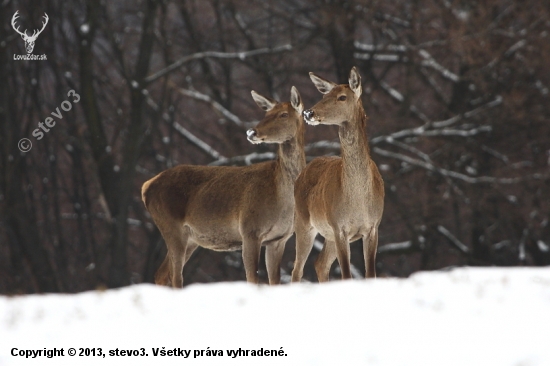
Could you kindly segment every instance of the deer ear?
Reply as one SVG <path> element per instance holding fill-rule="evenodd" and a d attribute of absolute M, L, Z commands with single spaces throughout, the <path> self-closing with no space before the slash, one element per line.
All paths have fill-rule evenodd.
<path fill-rule="evenodd" d="M 296 87 L 292 86 L 291 91 L 291 103 L 292 107 L 296 110 L 297 113 L 301 115 L 302 111 L 304 110 L 304 106 L 300 95 Z"/>
<path fill-rule="evenodd" d="M 270 111 L 278 103 L 277 101 L 267 97 L 263 96 L 253 90 L 252 89 L 251 94 L 254 100 L 259 107 L 265 111 Z"/>
<path fill-rule="evenodd" d="M 326 94 L 330 92 L 337 84 L 334 83 L 320 77 L 311 72 L 309 74 L 312 81 L 316 87 L 322 94 Z"/>
<path fill-rule="evenodd" d="M 361 77 L 358 72 L 356 68 L 357 67 L 353 67 L 350 72 L 349 79 L 349 85 L 351 89 L 355 94 L 358 99 L 361 96 L 362 92 Z"/>

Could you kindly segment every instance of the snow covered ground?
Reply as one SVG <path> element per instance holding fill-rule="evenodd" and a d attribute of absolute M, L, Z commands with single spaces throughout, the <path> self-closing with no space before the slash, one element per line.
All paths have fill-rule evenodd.
<path fill-rule="evenodd" d="M 500 365 L 521 366 L 550 365 L 550 268 L 464 268 L 446 272 L 422 272 L 405 279 L 391 279 L 336 281 L 324 285 L 314 284 L 284 285 L 276 287 L 254 286 L 243 283 L 225 283 L 189 286 L 181 291 L 149 285 L 137 285 L 122 289 L 69 295 L 37 295 L 0 298 L 0 365 L 255 365 L 438 365 Z M 25 353 L 55 349 L 63 349 L 64 356 L 25 358 Z M 182 356 L 160 356 L 160 352 L 177 349 Z M 130 349 L 147 356 L 120 355 Z M 68 356 L 71 347 L 76 350 L 77 356 Z M 266 350 L 277 355 L 260 356 Z"/>

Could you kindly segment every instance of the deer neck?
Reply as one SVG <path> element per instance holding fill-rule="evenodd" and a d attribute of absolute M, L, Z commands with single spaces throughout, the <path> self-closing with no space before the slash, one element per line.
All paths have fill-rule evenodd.
<path fill-rule="evenodd" d="M 370 155 L 368 143 L 368 139 L 366 133 L 366 124 L 367 118 L 360 101 L 354 116 L 354 120 L 344 122 L 339 128 L 339 136 L 341 147 L 341 155 L 343 163 L 343 181 L 356 181 L 362 185 L 366 184 L 370 178 L 369 173 Z"/>
<path fill-rule="evenodd" d="M 304 149 L 304 131 L 303 122 L 301 122 L 299 131 L 298 131 L 297 135 L 290 140 L 278 145 L 278 150 L 277 169 L 279 174 L 278 175 L 282 181 L 282 183 L 290 183 L 292 188 L 298 176 L 305 166 L 306 165 L 306 161 Z"/>

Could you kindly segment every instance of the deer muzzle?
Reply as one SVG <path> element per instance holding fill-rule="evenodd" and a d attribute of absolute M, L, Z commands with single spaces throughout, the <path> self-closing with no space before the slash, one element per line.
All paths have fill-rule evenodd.
<path fill-rule="evenodd" d="M 316 118 L 314 111 L 310 109 L 303 111 L 303 115 L 304 119 L 307 123 L 311 125 L 315 125 L 319 124 L 318 118 Z"/>
<path fill-rule="evenodd" d="M 257 135 L 257 131 L 254 129 L 248 129 L 246 133 L 247 134 L 247 138 L 249 142 L 256 144 L 261 142 L 262 141 L 258 139 Z"/>

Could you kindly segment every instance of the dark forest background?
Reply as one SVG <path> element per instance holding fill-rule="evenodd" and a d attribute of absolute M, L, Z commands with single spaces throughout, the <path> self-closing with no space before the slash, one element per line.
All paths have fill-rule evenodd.
<path fill-rule="evenodd" d="M 247 143 L 245 131 L 264 116 L 250 97 L 250 90 L 288 102 L 292 84 L 298 88 L 308 108 L 322 97 L 307 77 L 310 70 L 332 81 L 345 82 L 352 66 L 357 66 L 362 78 L 372 154 L 386 183 L 385 213 L 380 228 L 377 268 L 379 276 L 407 276 L 413 272 L 466 265 L 483 266 L 550 265 L 550 63 L 550 1 L 371 0 L 149 0 L 119 1 L 3 0 L 0 9 L 0 293 L 71 292 L 151 281 L 166 252 L 164 242 L 140 200 L 141 183 L 175 164 L 248 164 L 274 158 L 273 147 Z M 240 252 L 220 253 L 198 249 L 184 270 L 185 283 L 245 280 Z M 307 127 L 307 157 L 339 153 L 337 130 L 328 126 Z M 48 56 L 46 61 L 16 61 L 13 56 L 26 54 L 22 38 L 12 29 L 11 18 L 18 9 L 20 30 L 40 29 L 45 11 L 50 21 L 37 39 L 34 54 Z M 71 89 L 81 97 L 40 141 L 31 132 L 66 100 Z M 295 241 L 289 240 L 283 263 L 284 281 L 292 269 Z M 364 271 L 360 244 L 351 245 L 355 277 Z M 321 244 L 317 243 L 304 273 L 307 280 L 316 281 L 312 263 Z M 19 152 L 18 140 L 29 137 L 34 147 L 27 153 Z M 334 264 L 333 277 L 340 277 Z"/>

